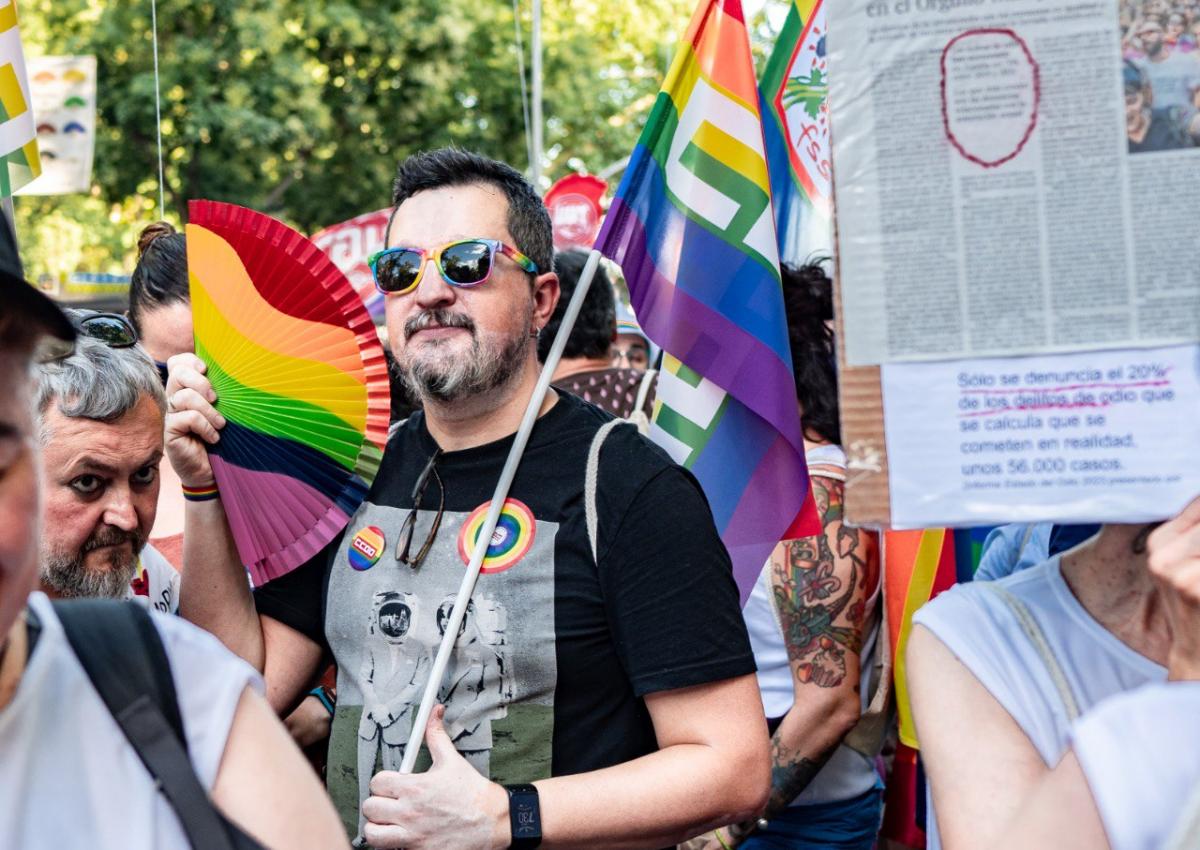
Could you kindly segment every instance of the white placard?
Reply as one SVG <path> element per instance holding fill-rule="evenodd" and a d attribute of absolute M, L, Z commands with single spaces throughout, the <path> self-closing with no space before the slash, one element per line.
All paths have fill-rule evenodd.
<path fill-rule="evenodd" d="M 1191 344 L 1200 341 L 1200 242 L 1195 237 L 1195 216 L 1200 188 L 1200 149 L 1194 145 L 1191 93 L 1200 83 L 1200 54 L 1182 42 L 1151 55 L 1139 28 L 1145 3 L 1128 0 L 839 0 L 828 5 L 831 126 L 846 359 L 851 366 Z"/>
<path fill-rule="evenodd" d="M 1030 521 L 1069 522 L 1147 522 L 1171 517 L 1200 492 L 1200 345 L 1108 351 L 1049 356 L 885 365 L 882 369 L 885 430 L 889 462 L 892 527 L 905 528 L 993 524 Z"/>

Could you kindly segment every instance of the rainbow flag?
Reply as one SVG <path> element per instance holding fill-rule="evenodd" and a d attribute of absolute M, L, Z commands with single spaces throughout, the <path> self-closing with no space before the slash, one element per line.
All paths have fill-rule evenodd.
<path fill-rule="evenodd" d="M 882 829 L 883 836 L 909 847 L 925 847 L 925 835 L 921 823 L 924 817 L 922 780 L 918 768 L 918 747 L 907 688 L 905 652 L 914 613 L 928 601 L 960 580 L 961 567 L 960 556 L 970 551 L 969 541 L 946 528 L 906 531 L 888 531 L 883 534 L 884 600 L 889 641 L 893 661 L 894 691 L 899 721 L 899 740 L 886 793 L 885 818 Z"/>
<path fill-rule="evenodd" d="M 787 261 L 801 263 L 815 255 L 832 255 L 832 175 L 829 127 L 825 10 L 830 0 L 794 0 L 764 71 L 759 88 L 763 114 L 767 158 L 781 258 Z"/>
<path fill-rule="evenodd" d="M 659 380 L 651 437 L 700 480 L 731 558 L 744 601 L 777 541 L 820 532 L 811 503 L 781 290 L 776 239 L 758 99 L 747 31 L 739 0 L 702 0 L 694 15 L 606 217 L 595 247 L 622 266 L 639 323 L 666 355 Z"/>
<path fill-rule="evenodd" d="M 954 534 L 945 528 L 906 531 L 886 531 L 883 536 L 884 594 L 890 645 L 892 650 L 896 702 L 899 720 L 899 738 L 902 743 L 916 750 L 918 746 L 907 690 L 905 652 L 914 614 L 925 603 L 958 581 L 958 567 Z"/>
<path fill-rule="evenodd" d="M 30 91 L 17 15 L 16 0 L 0 0 L 0 197 L 8 197 L 41 174 L 41 163 L 31 105 Z"/>

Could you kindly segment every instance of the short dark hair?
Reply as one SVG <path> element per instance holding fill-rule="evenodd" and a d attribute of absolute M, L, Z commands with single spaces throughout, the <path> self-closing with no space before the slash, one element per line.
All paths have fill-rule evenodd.
<path fill-rule="evenodd" d="M 565 358 L 601 358 L 608 357 L 616 327 L 616 311 L 614 290 L 603 265 L 598 265 L 595 276 L 570 334 L 563 354 Z M 568 250 L 556 254 L 554 267 L 560 282 L 560 297 L 553 314 L 539 338 L 538 345 L 538 359 L 544 361 L 561 324 L 563 316 L 588 258 L 588 252 L 580 250 Z"/>
<path fill-rule="evenodd" d="M 131 278 L 130 289 L 129 319 L 141 336 L 144 311 L 177 303 L 190 303 L 190 297 L 185 237 L 166 221 L 152 223 L 143 229 L 138 238 L 138 259 Z"/>
<path fill-rule="evenodd" d="M 542 274 L 551 270 L 554 256 L 551 220 L 542 199 L 533 186 L 518 172 L 509 165 L 469 151 L 449 147 L 430 151 L 419 152 L 407 158 L 399 165 L 393 189 L 393 219 L 397 209 L 405 200 L 422 191 L 439 188 L 483 183 L 502 189 L 508 201 L 507 226 L 517 249 L 532 259 Z"/>
<path fill-rule="evenodd" d="M 837 445 L 841 442 L 834 334 L 828 323 L 833 319 L 832 282 L 822 266 L 828 259 L 820 258 L 798 267 L 788 264 L 782 265 L 782 279 L 785 310 L 797 398 L 802 408 L 802 424 L 805 430 Z"/>

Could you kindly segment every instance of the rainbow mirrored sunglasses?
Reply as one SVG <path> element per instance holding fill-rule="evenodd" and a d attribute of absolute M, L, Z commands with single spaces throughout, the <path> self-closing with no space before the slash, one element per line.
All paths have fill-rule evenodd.
<path fill-rule="evenodd" d="M 421 280 L 427 257 L 431 256 L 444 280 L 449 284 L 460 287 L 470 287 L 484 282 L 490 277 L 497 251 L 510 258 L 529 274 L 539 274 L 538 266 L 528 256 L 497 240 L 478 238 L 454 241 L 429 252 L 421 249 L 398 247 L 388 248 L 371 255 L 367 261 L 371 269 L 377 289 L 386 294 L 405 294 L 415 289 Z"/>

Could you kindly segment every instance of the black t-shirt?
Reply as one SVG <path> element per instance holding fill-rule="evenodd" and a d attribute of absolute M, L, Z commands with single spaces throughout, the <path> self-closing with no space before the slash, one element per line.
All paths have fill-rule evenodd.
<path fill-rule="evenodd" d="M 643 695 L 746 675 L 755 669 L 729 559 L 696 479 L 626 424 L 608 435 L 598 468 L 598 564 L 587 538 L 584 503 L 585 464 L 594 436 L 609 415 L 573 396 L 561 393 L 557 402 L 536 424 L 513 484 L 442 687 L 448 733 L 466 758 L 492 780 L 508 783 L 578 773 L 622 763 L 656 750 L 656 740 Z M 428 537 L 444 493 L 442 520 L 425 561 L 415 570 L 396 560 L 397 536 L 412 504 L 412 487 L 436 448 L 419 411 L 395 429 L 368 497 L 343 534 L 309 564 L 255 591 L 258 609 L 330 649 L 338 665 L 338 697 L 327 772 L 331 793 L 350 830 L 358 827 L 358 808 L 374 770 L 399 766 L 442 630 L 512 439 L 441 455 L 421 502 L 410 552 L 415 553 Z"/>

